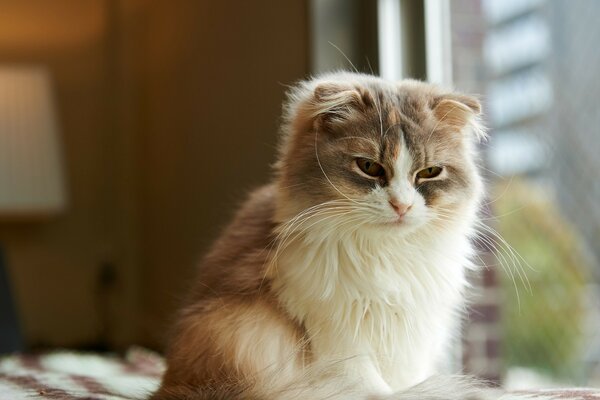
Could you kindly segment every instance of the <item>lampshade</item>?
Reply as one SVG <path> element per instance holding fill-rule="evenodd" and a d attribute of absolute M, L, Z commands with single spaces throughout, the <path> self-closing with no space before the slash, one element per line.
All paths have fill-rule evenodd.
<path fill-rule="evenodd" d="M 0 217 L 17 217 L 42 216 L 56 214 L 63 210 L 66 204 L 61 148 L 58 135 L 58 126 L 54 107 L 52 88 L 48 71 L 40 67 L 0 67 Z"/>

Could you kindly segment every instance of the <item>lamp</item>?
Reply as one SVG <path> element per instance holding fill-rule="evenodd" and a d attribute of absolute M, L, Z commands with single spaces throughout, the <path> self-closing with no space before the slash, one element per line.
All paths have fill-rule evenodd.
<path fill-rule="evenodd" d="M 0 67 L 0 219 L 22 217 L 26 218 L 53 215 L 65 209 L 66 201 L 61 153 L 50 78 L 46 69 L 39 67 Z"/>
<path fill-rule="evenodd" d="M 0 67 L 0 221 L 17 219 L 34 220 L 61 212 L 66 207 L 62 160 L 50 78 L 47 71 L 40 67 Z M 8 272 L 0 246 L 0 353 L 20 350 L 22 341 L 16 312 L 11 294 Z"/>

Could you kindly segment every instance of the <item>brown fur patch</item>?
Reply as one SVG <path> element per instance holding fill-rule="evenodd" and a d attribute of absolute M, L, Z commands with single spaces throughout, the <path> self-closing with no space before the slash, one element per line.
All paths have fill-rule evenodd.
<path fill-rule="evenodd" d="M 390 108 L 392 109 L 389 109 L 387 114 L 388 118 L 387 121 L 388 126 L 394 126 L 398 124 L 400 120 L 399 111 L 394 108 Z"/>
<path fill-rule="evenodd" d="M 184 311 L 168 355 L 168 369 L 163 379 L 162 390 L 168 392 L 171 388 L 183 386 L 208 387 L 231 380 L 245 382 L 249 385 L 261 384 L 262 377 L 278 374 L 282 382 L 291 379 L 295 368 L 300 368 L 305 356 L 302 345 L 302 330 L 291 321 L 277 306 L 274 300 L 269 301 L 267 297 L 222 297 L 193 305 Z"/>

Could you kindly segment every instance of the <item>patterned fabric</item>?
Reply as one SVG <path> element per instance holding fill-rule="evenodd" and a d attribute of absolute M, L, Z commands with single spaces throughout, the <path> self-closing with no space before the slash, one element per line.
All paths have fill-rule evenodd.
<path fill-rule="evenodd" d="M 123 359 L 113 356 L 64 352 L 59 352 L 31 355 L 14 355 L 0 358 L 0 400 L 50 399 L 55 400 L 125 400 L 144 399 L 157 388 L 165 368 L 163 359 L 158 355 L 142 348 L 132 348 Z M 506 394 L 500 400 L 559 400 L 563 399 L 580 400 L 600 400 L 600 389 L 564 389 L 560 390 L 523 391 Z"/>
<path fill-rule="evenodd" d="M 569 388 L 567 389 L 553 389 L 533 391 L 516 391 L 502 396 L 501 400 L 523 400 L 527 399 L 532 400 L 559 400 L 563 399 L 578 400 L 600 400 L 600 389 L 579 389 Z"/>
<path fill-rule="evenodd" d="M 79 354 L 68 352 L 58 352 L 34 355 L 14 355 L 0 358 L 0 400 L 18 400 L 31 398 L 70 400 L 74 399 L 103 400 L 144 399 L 158 387 L 164 368 L 164 361 L 160 356 L 147 350 L 133 347 L 123 359 L 113 356 L 90 354 Z"/>

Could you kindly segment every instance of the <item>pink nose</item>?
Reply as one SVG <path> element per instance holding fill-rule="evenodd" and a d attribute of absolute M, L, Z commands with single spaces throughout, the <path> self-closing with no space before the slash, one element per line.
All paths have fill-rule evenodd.
<path fill-rule="evenodd" d="M 402 203 L 396 199 L 392 199 L 388 201 L 390 202 L 389 203 L 396 213 L 401 217 L 405 215 L 411 208 L 413 204 L 406 204 Z"/>

